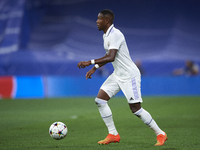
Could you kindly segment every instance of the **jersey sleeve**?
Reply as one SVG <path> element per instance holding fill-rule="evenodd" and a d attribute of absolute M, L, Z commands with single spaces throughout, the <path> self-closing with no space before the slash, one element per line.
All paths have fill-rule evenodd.
<path fill-rule="evenodd" d="M 115 49 L 119 50 L 119 48 L 121 44 L 123 41 L 123 35 L 121 35 L 117 33 L 112 33 L 110 36 L 109 43 L 109 47 L 107 48 L 111 49 Z"/>

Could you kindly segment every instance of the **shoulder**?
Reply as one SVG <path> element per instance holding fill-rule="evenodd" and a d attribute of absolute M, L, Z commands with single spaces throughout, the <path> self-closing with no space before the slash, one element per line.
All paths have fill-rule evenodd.
<path fill-rule="evenodd" d="M 110 32 L 109 36 L 112 38 L 115 37 L 116 39 L 116 37 L 120 38 L 124 37 L 123 33 L 118 29 L 114 27 L 113 27 Z"/>
<path fill-rule="evenodd" d="M 118 29 L 114 27 L 113 28 L 111 32 L 111 33 L 122 35 L 124 34 Z M 113 31 L 114 32 L 112 32 L 112 31 Z"/>

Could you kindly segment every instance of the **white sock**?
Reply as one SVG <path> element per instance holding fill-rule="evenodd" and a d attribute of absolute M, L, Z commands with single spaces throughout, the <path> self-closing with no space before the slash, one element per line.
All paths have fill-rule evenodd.
<path fill-rule="evenodd" d="M 158 126 L 151 116 L 147 111 L 142 108 L 133 114 L 137 115 L 135 116 L 137 116 L 147 125 L 154 131 L 157 136 L 160 134 L 164 134 L 163 135 L 165 134 Z"/>
<path fill-rule="evenodd" d="M 110 107 L 108 105 L 106 100 L 101 100 L 103 99 L 96 98 L 95 101 L 97 104 L 100 114 L 108 129 L 108 131 L 110 134 L 117 135 L 118 133 L 114 124 L 113 118 L 112 117 L 112 113 Z"/>

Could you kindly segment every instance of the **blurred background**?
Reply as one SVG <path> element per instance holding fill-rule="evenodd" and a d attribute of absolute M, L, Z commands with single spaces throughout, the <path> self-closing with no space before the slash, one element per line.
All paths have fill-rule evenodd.
<path fill-rule="evenodd" d="M 105 55 L 105 51 L 103 47 L 103 32 L 98 30 L 96 26 L 97 14 L 103 9 L 111 9 L 115 15 L 114 25 L 124 33 L 131 57 L 141 70 L 142 76 L 142 94 L 146 96 L 156 95 L 169 96 L 190 95 L 195 96 L 200 95 L 200 76 L 199 72 L 200 58 L 200 1 L 196 0 L 0 0 L 0 97 L 3 99 L 11 98 L 15 99 L 20 98 L 40 98 L 63 97 L 86 96 L 96 96 L 101 85 L 108 75 L 112 73 L 113 69 L 111 64 L 107 64 L 104 68 L 99 69 L 93 76 L 92 80 L 85 80 L 85 74 L 91 67 L 82 70 L 77 68 L 77 62 L 99 58 Z M 118 95 L 122 95 L 121 91 Z"/>

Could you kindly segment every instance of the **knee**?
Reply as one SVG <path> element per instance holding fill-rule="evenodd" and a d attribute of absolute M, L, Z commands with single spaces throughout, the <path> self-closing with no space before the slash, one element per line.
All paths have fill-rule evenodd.
<path fill-rule="evenodd" d="M 131 108 L 132 113 L 134 113 L 141 109 L 141 103 L 132 103 L 134 104 L 129 104 L 130 110 Z"/>
<path fill-rule="evenodd" d="M 138 109 L 134 107 L 129 108 L 131 109 L 132 113 L 134 113 L 138 111 L 140 109 Z"/>
<path fill-rule="evenodd" d="M 98 105 L 99 103 L 99 99 L 97 98 L 95 98 L 95 104 Z"/>
<path fill-rule="evenodd" d="M 98 107 L 101 107 L 99 106 L 107 104 L 107 101 L 102 99 L 96 98 L 95 97 L 95 102 Z"/>

